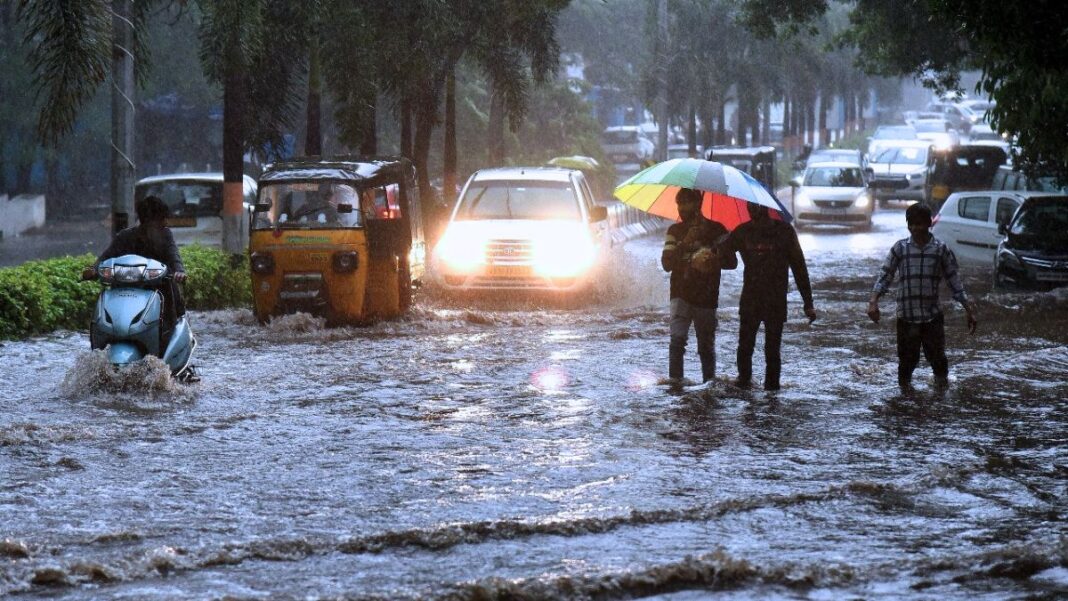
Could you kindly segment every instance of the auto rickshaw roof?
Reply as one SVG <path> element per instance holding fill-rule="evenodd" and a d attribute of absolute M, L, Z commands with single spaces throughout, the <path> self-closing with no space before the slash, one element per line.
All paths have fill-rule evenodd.
<path fill-rule="evenodd" d="M 305 181 L 312 180 L 349 181 L 365 185 L 376 185 L 403 181 L 413 173 L 412 163 L 404 157 L 334 157 L 330 158 L 310 157 L 299 157 L 268 164 L 259 179 L 260 183 L 284 181 Z"/>

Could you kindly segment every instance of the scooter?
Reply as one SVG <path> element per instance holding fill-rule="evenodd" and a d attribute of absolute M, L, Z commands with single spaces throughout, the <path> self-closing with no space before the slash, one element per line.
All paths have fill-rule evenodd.
<path fill-rule="evenodd" d="M 180 381 L 194 381 L 198 379 L 190 362 L 197 343 L 186 316 L 179 317 L 172 331 L 164 332 L 163 313 L 164 298 L 160 288 L 170 277 L 166 266 L 155 260 L 132 254 L 102 261 L 97 268 L 97 277 L 105 286 L 98 299 L 90 327 L 90 344 L 92 349 L 106 350 L 112 365 L 120 368 L 150 355 L 158 356 L 170 367 L 174 378 Z"/>

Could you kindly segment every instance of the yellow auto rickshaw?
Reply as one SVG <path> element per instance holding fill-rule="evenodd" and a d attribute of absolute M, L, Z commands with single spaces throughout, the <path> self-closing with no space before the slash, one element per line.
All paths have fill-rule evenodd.
<path fill-rule="evenodd" d="M 258 194 L 250 228 L 250 258 L 255 316 L 263 323 L 272 316 L 302 311 L 325 317 L 330 324 L 355 324 L 399 316 L 408 309 L 412 299 L 412 285 L 423 277 L 426 253 L 414 168 L 408 159 L 399 158 L 355 158 L 323 159 L 312 157 L 269 164 L 259 180 Z"/>

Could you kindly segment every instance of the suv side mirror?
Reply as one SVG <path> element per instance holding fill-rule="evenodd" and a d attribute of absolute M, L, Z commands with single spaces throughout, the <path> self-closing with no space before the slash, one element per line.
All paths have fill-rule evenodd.
<path fill-rule="evenodd" d="M 590 218 L 591 222 L 597 222 L 606 220 L 608 217 L 608 212 L 606 207 L 600 206 L 595 206 L 590 209 Z"/>
<path fill-rule="evenodd" d="M 790 180 L 789 185 L 792 187 L 801 187 L 802 185 L 802 178 L 800 177 L 795 177 Z"/>
<path fill-rule="evenodd" d="M 998 233 L 1003 236 L 1006 236 L 1008 233 L 1008 223 L 1000 222 L 998 224 Z"/>

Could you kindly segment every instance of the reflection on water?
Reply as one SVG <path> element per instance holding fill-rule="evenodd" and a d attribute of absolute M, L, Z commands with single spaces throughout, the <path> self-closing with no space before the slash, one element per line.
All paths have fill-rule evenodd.
<path fill-rule="evenodd" d="M 301 597 L 390 598 L 705 598 L 711 589 L 735 599 L 795 598 L 836 599 L 1056 598 L 1068 594 L 1068 539 L 1064 530 L 1068 431 L 1068 293 L 991 295 L 979 276 L 967 282 L 980 304 L 980 334 L 967 336 L 960 310 L 946 307 L 952 383 L 939 391 L 922 362 L 914 394 L 896 390 L 893 327 L 866 322 L 864 304 L 877 264 L 897 236 L 897 213 L 880 220 L 873 234 L 804 233 L 821 319 L 810 326 L 798 316 L 786 325 L 782 392 L 731 387 L 740 272 L 725 275 L 717 347 L 720 377 L 709 386 L 667 383 L 666 277 L 658 268 L 659 239 L 636 241 L 589 304 L 451 299 L 426 289 L 407 318 L 360 328 L 328 329 L 309 315 L 288 316 L 261 327 L 247 310 L 195 314 L 201 384 L 176 385 L 158 360 L 116 373 L 79 332 L 2 345 L 7 367 L 0 377 L 0 594 L 22 592 L 67 599 L 130 598 L 169 599 Z M 686 373 L 700 373 L 692 347 Z"/>

